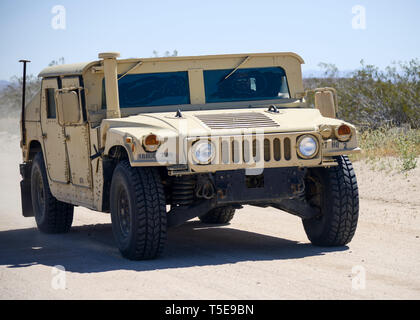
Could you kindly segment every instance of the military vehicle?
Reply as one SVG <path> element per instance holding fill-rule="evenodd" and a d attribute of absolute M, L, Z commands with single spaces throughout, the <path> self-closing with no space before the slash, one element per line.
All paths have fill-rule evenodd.
<path fill-rule="evenodd" d="M 295 53 L 264 53 L 130 59 L 119 59 L 119 53 L 100 53 L 98 61 L 47 67 L 39 75 L 42 79 L 41 91 L 27 104 L 23 103 L 21 125 L 21 144 L 23 160 L 20 169 L 23 178 L 21 182 L 22 210 L 25 217 L 34 216 L 39 230 L 46 233 L 62 233 L 70 231 L 75 205 L 110 214 L 113 233 L 118 247 L 124 257 L 135 260 L 155 258 L 163 252 L 168 228 L 198 217 L 203 223 L 227 224 L 241 206 L 273 207 L 301 218 L 309 240 L 318 246 L 342 246 L 351 241 L 356 229 L 358 217 L 358 187 L 352 165 L 347 155 L 359 152 L 356 127 L 336 118 L 338 108 L 337 95 L 333 88 L 319 88 L 310 93 L 304 91 L 301 69 L 302 58 Z M 314 99 L 314 104 L 308 104 L 309 93 Z M 254 218 L 259 219 L 257 209 Z"/>

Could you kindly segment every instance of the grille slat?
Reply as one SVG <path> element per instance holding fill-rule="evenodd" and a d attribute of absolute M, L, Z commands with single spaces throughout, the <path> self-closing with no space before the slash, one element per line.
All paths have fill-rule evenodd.
<path fill-rule="evenodd" d="M 204 115 L 195 115 L 196 119 L 197 118 L 210 128 L 213 129 L 224 129 L 247 128 L 272 127 L 280 127 L 274 120 L 263 114 L 254 112 L 248 112 L 250 113 L 226 114 Z"/>
<path fill-rule="evenodd" d="M 222 163 L 232 163 L 236 164 L 241 163 L 257 162 L 262 159 L 266 162 L 272 161 L 277 162 L 281 161 L 281 149 L 284 148 L 290 152 L 290 146 L 287 145 L 291 142 L 284 139 L 277 138 L 257 138 L 244 137 L 238 138 L 229 141 L 224 140 L 220 142 L 220 148 L 221 152 L 220 157 L 222 159 Z M 285 160 L 290 160 L 290 153 L 287 156 Z"/>

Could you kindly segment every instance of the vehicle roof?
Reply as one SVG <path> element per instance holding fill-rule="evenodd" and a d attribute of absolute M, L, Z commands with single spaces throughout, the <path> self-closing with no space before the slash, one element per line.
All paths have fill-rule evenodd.
<path fill-rule="evenodd" d="M 83 63 L 66 64 L 60 65 L 56 65 L 45 68 L 39 73 L 38 77 L 50 77 L 62 75 L 78 75 L 82 74 L 85 69 L 91 62 L 85 62 Z"/>
<path fill-rule="evenodd" d="M 191 56 L 163 57 L 142 58 L 130 59 L 118 59 L 119 62 L 144 61 L 148 61 L 152 62 L 157 61 L 196 60 L 214 59 L 244 57 L 242 58 L 251 57 L 255 57 L 286 56 L 293 57 L 303 64 L 304 60 L 298 55 L 294 53 L 290 52 L 275 52 L 273 53 L 255 53 L 233 54 L 213 55 Z M 67 64 L 51 66 L 44 69 L 39 73 L 38 77 L 52 77 L 57 76 L 80 75 L 91 65 L 99 64 L 101 62 L 97 60 L 98 61 L 85 62 L 81 63 Z"/>

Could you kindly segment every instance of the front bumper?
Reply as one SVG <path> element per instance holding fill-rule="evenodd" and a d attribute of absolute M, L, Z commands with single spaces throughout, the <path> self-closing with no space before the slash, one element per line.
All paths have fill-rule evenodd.
<path fill-rule="evenodd" d="M 271 133 L 260 133 L 212 136 L 186 137 L 174 137 L 167 139 L 157 152 L 144 152 L 140 147 L 126 144 L 125 147 L 129 155 L 131 165 L 136 167 L 149 166 L 167 166 L 169 175 L 183 175 L 193 173 L 206 173 L 227 170 L 237 170 L 241 169 L 256 170 L 261 170 L 265 168 L 334 166 L 336 163 L 334 157 L 340 155 L 347 155 L 360 152 L 358 147 L 356 134 L 347 142 L 340 142 L 335 139 L 323 139 L 318 131 L 303 131 L 299 132 Z M 200 140 L 211 141 L 215 148 L 215 154 L 212 161 L 207 164 L 199 164 L 195 162 L 191 153 L 193 144 Z M 304 159 L 299 156 L 297 150 L 297 140 L 303 135 L 312 135 L 317 141 L 319 145 L 317 154 L 312 159 Z"/>

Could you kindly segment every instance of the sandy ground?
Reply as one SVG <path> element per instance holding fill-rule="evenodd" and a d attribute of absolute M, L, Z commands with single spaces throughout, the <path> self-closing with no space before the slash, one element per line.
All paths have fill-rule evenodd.
<path fill-rule="evenodd" d="M 164 256 L 158 260 L 134 262 L 123 259 L 114 245 L 109 215 L 76 208 L 72 232 L 64 235 L 43 235 L 38 232 L 33 218 L 22 218 L 20 211 L 20 202 L 18 165 L 20 158 L 17 135 L 0 133 L 0 299 L 7 299 L 380 299 L 420 299 L 420 168 L 413 170 L 407 176 L 396 172 L 372 171 L 366 163 L 359 162 L 355 164 L 361 196 L 359 225 L 354 239 L 347 247 L 321 248 L 312 246 L 306 238 L 300 219 L 277 210 L 246 207 L 238 212 L 230 225 L 216 227 L 200 224 L 196 219 L 169 231 L 169 240 Z M 56 265 L 65 267 L 65 289 L 57 288 Z"/>

